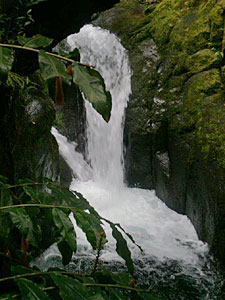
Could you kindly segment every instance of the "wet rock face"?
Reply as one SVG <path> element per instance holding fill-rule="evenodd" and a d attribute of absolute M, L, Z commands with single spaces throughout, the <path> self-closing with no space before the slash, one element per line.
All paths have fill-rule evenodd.
<path fill-rule="evenodd" d="M 77 145 L 77 151 L 83 153 L 85 152 L 85 146 L 86 114 L 85 108 L 84 101 L 79 88 L 72 83 L 70 86 L 66 84 L 63 88 L 64 92 L 65 101 L 63 106 L 57 106 L 56 109 L 59 114 L 61 114 L 61 118 L 62 122 L 61 126 L 56 126 L 60 133 L 67 137 L 69 141 L 75 141 Z"/>
<path fill-rule="evenodd" d="M 225 123 L 224 106 L 225 62 L 223 57 L 225 45 L 224 32 L 224 16 L 225 4 L 223 0 L 216 1 L 200 1 L 166 0 L 154 2 L 150 1 L 138 1 L 122 0 L 117 6 L 101 14 L 99 18 L 94 23 L 117 34 L 125 48 L 128 50 L 132 72 L 132 92 L 126 114 L 124 141 L 126 146 L 125 161 L 127 181 L 129 185 L 151 188 L 155 188 L 158 196 L 165 201 L 168 206 L 175 210 L 188 216 L 194 224 L 200 238 L 209 243 L 211 248 L 219 259 L 224 262 L 225 244 L 225 146 Z"/>
<path fill-rule="evenodd" d="M 51 127 L 55 117 L 55 110 L 52 100 L 42 92 L 39 90 L 33 89 L 28 93 L 22 95 L 15 92 L 7 94 L 6 90 L 4 102 L 8 102 L 2 119 L 1 120 L 1 132 L 7 134 L 1 137 L 1 148 L 4 155 L 0 157 L 2 160 L 0 173 L 8 177 L 13 181 L 24 178 L 29 178 L 37 181 L 44 177 L 56 179 L 58 172 L 58 149 L 57 144 L 50 132 Z"/>
<path fill-rule="evenodd" d="M 94 24 L 109 30 L 118 35 L 121 39 L 123 45 L 127 49 L 131 65 L 132 75 L 131 81 L 132 83 L 132 93 L 126 112 L 124 139 L 126 148 L 125 155 L 125 165 L 126 179 L 129 185 L 147 188 L 153 188 L 152 165 L 151 159 L 152 153 L 150 128 L 151 126 L 151 110 L 154 94 L 150 92 L 155 89 L 156 85 L 157 71 L 157 67 L 160 57 L 155 43 L 151 37 L 142 41 L 132 35 L 138 28 L 141 23 L 142 27 L 146 21 L 146 17 L 141 14 L 134 14 L 131 20 L 130 15 L 129 6 L 125 3 L 103 13 L 100 16 L 94 23 Z M 134 6 L 136 10 L 136 4 Z"/>
<path fill-rule="evenodd" d="M 76 150 L 84 155 L 85 155 L 86 133 L 86 113 L 84 105 L 84 101 L 80 91 L 78 87 L 71 83 L 71 86 L 65 85 L 64 88 L 64 93 L 65 101 L 63 106 L 56 107 L 57 114 L 60 118 L 60 123 L 55 126 L 60 133 L 67 137 L 68 140 L 76 143 Z M 60 155 L 60 182 L 65 186 L 69 187 L 72 180 L 72 176 L 75 176 L 66 161 Z"/>

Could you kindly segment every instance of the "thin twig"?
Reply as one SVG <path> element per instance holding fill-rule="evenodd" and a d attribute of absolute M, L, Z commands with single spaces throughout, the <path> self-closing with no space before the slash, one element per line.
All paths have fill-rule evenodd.
<path fill-rule="evenodd" d="M 21 278 L 25 278 L 29 277 L 45 275 L 50 275 L 56 273 L 60 274 L 69 275 L 76 277 L 88 277 L 91 275 L 89 274 L 82 273 L 78 273 L 63 271 L 51 271 L 47 272 L 42 272 L 30 273 L 18 275 L 13 276 L 9 277 L 2 278 L 1 277 L 0 282 L 3 282 L 8 281 Z"/>
<path fill-rule="evenodd" d="M 133 291 L 138 292 L 147 292 L 145 293 L 155 292 L 153 288 L 145 289 L 140 289 L 127 286 L 112 284 L 108 284 L 92 283 L 83 283 L 83 286 L 94 287 L 102 287 L 107 288 L 107 287 L 111 288 L 115 288 L 120 289 Z"/>
<path fill-rule="evenodd" d="M 105 235 L 105 233 L 103 232 L 100 233 L 100 238 L 98 246 L 97 253 L 94 265 L 93 270 L 91 273 L 91 275 L 94 275 L 96 273 L 98 265 L 101 252 L 102 248 L 102 242 Z"/>
<path fill-rule="evenodd" d="M 0 43 L 0 46 L 3 47 L 16 49 L 20 49 L 34 52 L 39 53 L 40 51 L 40 50 L 28 47 L 22 46 L 17 45 L 7 44 Z M 68 62 L 73 63 L 75 62 L 75 60 L 68 58 L 62 56 L 54 53 L 49 52 L 45 52 L 47 55 L 52 56 L 56 58 L 58 58 L 62 60 L 64 60 Z M 84 66 L 93 68 L 93 66 L 76 61 L 77 64 Z"/>
<path fill-rule="evenodd" d="M 15 299 L 21 296 L 18 294 L 14 295 L 10 295 L 10 297 Z M 7 297 L 2 299 L 0 300 L 9 300 L 9 298 Z"/>
<path fill-rule="evenodd" d="M 39 183 L 35 182 L 29 183 L 18 184 L 9 186 L 4 186 L 4 183 L 0 182 L 1 185 L 2 183 L 3 187 L 0 189 L 10 189 L 18 187 L 30 186 L 41 185 L 51 184 L 54 185 L 54 183 L 50 182 L 45 182 Z"/>
<path fill-rule="evenodd" d="M 47 287 L 45 288 L 44 288 L 41 290 L 46 291 L 53 290 L 57 287 Z M 16 294 L 14 295 L 13 295 L 10 297 L 15 299 L 21 296 L 22 295 Z M 7 300 L 10 298 L 6 297 L 8 298 L 4 298 L 1 300 Z"/>
<path fill-rule="evenodd" d="M 0 206 L 0 210 L 4 210 L 13 208 L 24 207 L 32 207 L 49 208 L 58 208 L 74 210 L 75 209 L 74 207 L 66 206 L 54 205 L 38 204 L 19 204 L 17 205 L 12 205 L 1 207 Z"/>

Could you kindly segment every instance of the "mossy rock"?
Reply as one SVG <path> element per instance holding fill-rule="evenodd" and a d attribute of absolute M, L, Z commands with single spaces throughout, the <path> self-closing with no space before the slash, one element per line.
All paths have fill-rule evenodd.
<path fill-rule="evenodd" d="M 16 137 L 14 144 L 13 155 L 12 155 L 14 163 L 14 176 L 15 180 L 23 178 L 31 178 L 34 180 L 40 180 L 44 177 L 55 178 L 57 177 L 58 169 L 57 165 L 58 163 L 58 147 L 54 138 L 50 132 L 55 116 L 55 109 L 52 100 L 40 90 L 36 89 L 31 89 L 29 92 L 22 95 L 16 99 L 15 115 L 16 131 L 15 133 Z"/>
<path fill-rule="evenodd" d="M 225 0 L 163 0 L 151 7 L 148 1 L 141 1 L 141 7 L 137 6 L 138 1 L 128 0 L 121 0 L 117 6 L 111 10 L 103 13 L 100 17 L 101 21 L 99 25 L 117 34 L 128 51 L 131 65 L 133 69 L 132 86 L 133 93 L 128 104 L 125 126 L 125 141 L 127 148 L 125 161 L 128 183 L 147 187 L 149 183 L 170 207 L 188 215 L 193 222 L 200 237 L 214 247 L 214 253 L 224 261 L 224 236 L 222 245 L 218 240 L 213 243 L 212 239 L 218 239 L 220 234 L 224 234 L 224 223 L 218 226 L 217 221 L 222 213 L 220 206 L 224 205 L 225 136 L 225 92 L 224 88 L 225 80 L 225 71 L 223 55 L 225 44 L 224 20 Z M 150 59 L 144 56 L 138 47 L 146 46 L 151 39 L 155 42 L 159 58 L 156 62 L 152 61 L 147 69 Z M 171 175 L 163 177 L 160 173 L 162 168 L 158 162 L 157 153 L 168 153 Z M 166 124 L 163 128 L 161 134 L 159 129 L 162 124 Z M 209 177 L 212 184 L 207 183 Z M 219 234 L 213 234 L 217 229 Z M 220 180 L 219 171 L 222 175 Z M 195 213 L 196 205 L 198 211 Z"/>
<path fill-rule="evenodd" d="M 224 84 L 225 84 L 225 67 L 224 65 L 221 69 L 221 78 Z"/>
<path fill-rule="evenodd" d="M 223 89 L 223 86 L 221 82 L 221 79 L 219 70 L 214 68 L 210 70 L 199 73 L 191 77 L 186 84 L 186 92 L 187 102 L 191 102 L 195 100 L 200 101 L 206 95 L 211 95 L 218 92 L 216 91 L 219 89 Z"/>
<path fill-rule="evenodd" d="M 192 73 L 199 73 L 203 71 L 220 65 L 221 59 L 221 57 L 218 52 L 216 53 L 210 49 L 204 49 L 202 50 L 201 50 L 191 56 L 188 56 L 186 60 L 186 66 L 189 72 L 190 71 Z"/>

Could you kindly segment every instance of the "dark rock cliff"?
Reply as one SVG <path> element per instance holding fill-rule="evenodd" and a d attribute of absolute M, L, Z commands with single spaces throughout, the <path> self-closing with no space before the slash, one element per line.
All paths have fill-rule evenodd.
<path fill-rule="evenodd" d="M 225 257 L 225 156 L 224 71 L 225 67 L 224 54 L 225 41 L 224 30 L 225 1 L 186 1 L 182 0 L 142 1 L 123 0 L 112 9 L 102 13 L 94 23 L 117 34 L 129 54 L 132 71 L 132 94 L 127 110 L 125 129 L 125 143 L 127 147 L 125 160 L 127 180 L 129 185 L 151 188 L 155 188 L 158 196 L 165 201 L 168 206 L 189 217 L 193 223 L 201 239 L 209 243 L 215 255 L 224 263 Z"/>
<path fill-rule="evenodd" d="M 23 178 L 28 178 L 39 181 L 43 177 L 48 177 L 56 179 L 58 175 L 58 149 L 57 144 L 50 132 L 51 127 L 55 117 L 55 109 L 52 100 L 47 96 L 41 90 L 35 89 L 22 93 L 12 89 L 1 87 L 1 100 L 4 108 L 1 112 L 0 125 L 1 130 L 0 143 L 0 174 L 6 176 L 13 182 Z"/>
<path fill-rule="evenodd" d="M 40 79 L 34 74 L 38 67 L 36 54 L 17 50 L 13 71 L 23 76 L 28 76 L 37 88 L 29 91 L 24 90 L 21 92 L 18 87 L 12 88 L 0 85 L 1 100 L 0 123 L 0 174 L 9 178 L 12 183 L 22 178 L 29 178 L 35 180 L 41 180 L 42 177 L 47 176 L 56 179 L 59 174 L 60 165 L 65 163 L 63 162 L 59 163 L 57 143 L 50 132 L 51 127 L 55 119 L 55 106 L 52 100 L 46 95 L 43 84 L 39 84 Z M 114 4 L 120 1 L 116 0 L 105 1 L 101 0 L 93 1 L 88 0 L 82 1 L 66 1 L 66 3 L 56 0 L 43 1 L 32 7 L 32 17 L 34 20 L 30 26 L 26 26 L 26 32 L 29 37 L 39 33 L 45 35 L 54 39 L 53 46 L 70 34 L 79 30 L 86 22 L 90 21 L 92 15 L 110 7 Z M 65 87 L 65 97 L 67 101 L 63 109 L 63 113 L 67 116 L 64 120 L 66 127 L 71 129 L 68 138 L 78 140 L 81 151 L 84 146 L 82 138 L 84 113 L 81 101 L 80 93 L 76 87 Z M 0 13 L 5 13 L 13 17 L 18 4 L 16 0 L 0 1 Z M 67 177 L 66 182 L 70 181 L 69 170 L 64 177 Z M 17 35 L 17 31 L 11 35 Z"/>

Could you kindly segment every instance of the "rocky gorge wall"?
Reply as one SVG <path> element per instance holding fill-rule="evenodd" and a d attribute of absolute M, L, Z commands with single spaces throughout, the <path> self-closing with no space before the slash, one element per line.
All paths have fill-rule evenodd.
<path fill-rule="evenodd" d="M 55 179 L 59 177 L 61 166 L 64 162 L 59 159 L 58 146 L 50 131 L 55 119 L 56 108 L 53 101 L 46 93 L 44 84 L 37 71 L 38 67 L 38 56 L 35 54 L 18 50 L 16 53 L 16 58 L 12 70 L 22 76 L 27 76 L 32 83 L 34 88 L 28 90 L 19 88 L 19 86 L 13 78 L 11 86 L 4 85 L 0 85 L 1 102 L 0 121 L 0 174 L 9 178 L 10 182 L 15 182 L 19 179 L 26 178 L 39 181 L 46 176 Z M 98 0 L 94 2 L 89 0 L 67 1 L 63 4 L 57 0 L 47 0 L 34 5 L 30 11 L 33 20 L 30 24 L 25 26 L 26 36 L 32 36 L 36 34 L 42 34 L 47 36 L 53 38 L 53 46 L 70 34 L 79 30 L 85 23 L 90 21 L 93 14 L 108 8 L 119 2 L 119 0 L 109 0 L 111 1 Z M 64 118 L 65 125 L 72 124 L 67 128 L 76 125 L 76 133 L 71 128 L 69 139 L 80 139 L 79 147 L 83 148 L 82 138 L 78 137 L 79 133 L 83 131 L 84 126 L 79 123 L 82 121 L 83 112 L 78 89 L 74 86 L 64 88 L 65 92 L 66 104 L 63 110 L 70 111 L 67 115 L 67 119 Z M 8 1 L 0 1 L 0 14 L 5 14 L 14 21 L 18 7 L 18 0 L 10 0 Z M 18 32 L 11 32 L 11 37 L 17 39 Z M 68 186 L 69 174 L 69 170 L 66 175 Z M 73 93 L 78 97 L 70 99 Z M 74 112 L 71 116 L 71 107 Z M 82 116 L 76 119 L 77 114 Z M 6 43 L 6 40 L 0 42 Z"/>
<path fill-rule="evenodd" d="M 126 114 L 124 142 L 126 146 L 125 162 L 126 166 L 126 177 L 129 185 L 156 189 L 156 193 L 171 208 L 189 217 L 194 225 L 200 238 L 204 241 L 208 242 L 213 252 L 220 261 L 225 262 L 225 160 L 225 119 L 224 102 L 225 64 L 224 57 L 225 39 L 224 22 L 225 0 L 186 1 L 182 0 L 142 1 L 123 0 L 109 11 L 103 12 L 94 24 L 117 34 L 129 54 L 132 71 L 132 93 Z"/>

